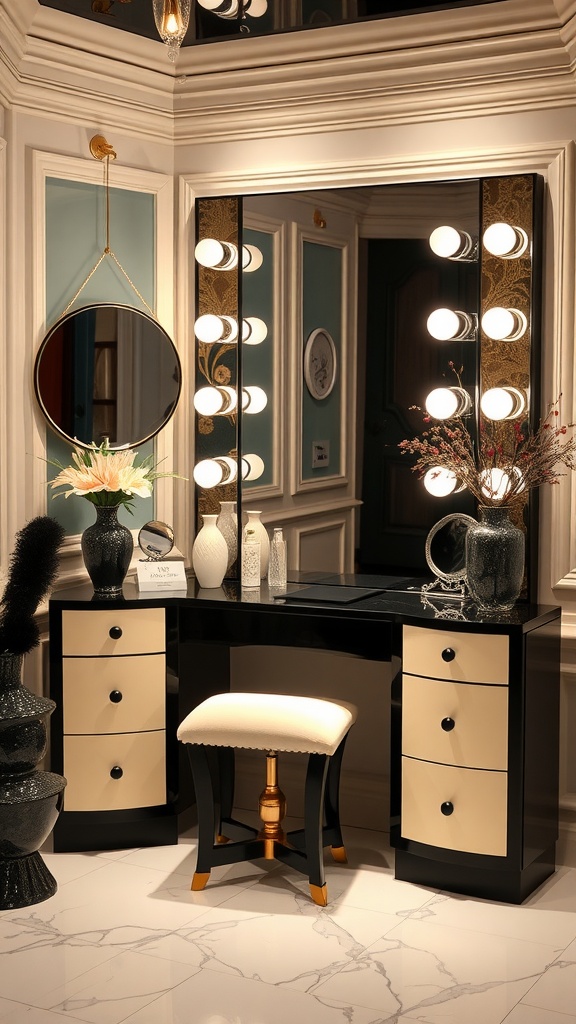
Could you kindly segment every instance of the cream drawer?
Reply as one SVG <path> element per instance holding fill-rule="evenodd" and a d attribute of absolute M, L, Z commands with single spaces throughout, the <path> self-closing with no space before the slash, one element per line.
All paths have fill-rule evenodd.
<path fill-rule="evenodd" d="M 113 655 L 142 654 L 165 651 L 165 611 L 161 608 L 149 608 L 143 607 L 136 609 L 113 608 L 102 610 L 65 610 L 62 614 L 62 647 L 64 656 Z"/>
<path fill-rule="evenodd" d="M 403 670 L 407 673 L 438 678 L 497 684 L 508 684 L 509 641 L 507 636 L 456 631 L 447 631 L 407 625 L 403 627 Z"/>
<path fill-rule="evenodd" d="M 402 772 L 401 832 L 404 838 L 441 848 L 494 856 L 506 856 L 507 802 L 507 773 L 468 769 L 431 763 L 402 757 Z M 446 810 L 453 808 L 450 814 L 442 813 L 443 804 Z"/>
<path fill-rule="evenodd" d="M 166 804 L 165 731 L 147 733 L 100 736 L 69 736 L 64 738 L 64 774 L 67 780 L 64 798 L 64 811 L 91 811 L 125 809 Z M 118 778 L 111 777 L 111 772 L 118 768 L 122 775 Z"/>
<path fill-rule="evenodd" d="M 141 656 L 86 658 L 63 658 L 63 733 L 121 733 L 165 728 L 166 665 L 164 653 Z"/>
<path fill-rule="evenodd" d="M 468 684 L 404 675 L 402 706 L 402 754 L 420 759 L 471 768 L 480 768 L 505 771 L 507 766 L 508 702 L 508 687 Z"/>

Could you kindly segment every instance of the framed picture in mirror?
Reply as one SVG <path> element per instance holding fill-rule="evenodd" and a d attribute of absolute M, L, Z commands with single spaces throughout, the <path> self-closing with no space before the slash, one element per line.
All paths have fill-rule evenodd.
<path fill-rule="evenodd" d="M 329 396 L 335 384 L 337 369 L 336 351 L 334 342 L 330 334 L 324 328 L 318 328 L 311 333 L 307 340 L 304 351 L 304 375 L 307 388 L 312 397 L 321 401 Z"/>

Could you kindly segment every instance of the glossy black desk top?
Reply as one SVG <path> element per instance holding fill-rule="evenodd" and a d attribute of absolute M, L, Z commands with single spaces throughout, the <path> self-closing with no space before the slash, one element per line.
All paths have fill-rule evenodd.
<path fill-rule="evenodd" d="M 470 628 L 474 631 L 503 632 L 525 632 L 560 616 L 559 607 L 519 603 L 509 611 L 492 613 L 480 610 L 470 599 L 445 594 L 440 591 L 421 591 L 422 581 L 379 576 L 337 575 L 322 573 L 291 573 L 285 597 L 269 589 L 265 580 L 257 590 L 243 590 L 238 582 L 225 580 L 221 588 L 213 590 L 200 589 L 194 577 L 189 579 L 186 592 L 139 592 L 135 582 L 127 581 L 123 589 L 123 597 L 110 600 L 95 597 L 91 585 L 87 584 L 54 592 L 50 603 L 69 608 L 89 603 L 96 608 L 106 608 L 112 605 L 131 607 L 144 603 L 163 606 L 177 605 L 187 618 L 185 612 L 218 612 L 224 617 L 238 612 L 266 617 L 317 617 L 360 621 L 433 624 L 441 628 Z M 341 603 L 342 594 L 347 595 L 350 588 L 365 589 L 367 597 Z M 305 590 L 312 591 L 314 587 L 321 587 L 319 600 L 298 601 L 298 594 Z M 333 590 L 336 600 L 332 601 L 325 596 Z"/>

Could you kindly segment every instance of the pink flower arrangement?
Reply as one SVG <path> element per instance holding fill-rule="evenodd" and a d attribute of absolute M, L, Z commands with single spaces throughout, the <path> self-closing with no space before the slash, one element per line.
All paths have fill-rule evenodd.
<path fill-rule="evenodd" d="M 544 484 L 557 484 L 562 473 L 560 467 L 570 470 L 576 469 L 576 440 L 573 423 L 560 424 L 560 397 L 550 405 L 546 416 L 534 432 L 525 421 L 490 421 L 480 417 L 478 443 L 474 440 L 461 418 L 438 421 L 428 415 L 424 415 L 424 424 L 431 424 L 417 438 L 401 441 L 398 446 L 403 454 L 417 457 L 412 469 L 421 476 L 430 471 L 439 474 L 447 471 L 455 476 L 455 488 L 467 488 L 481 505 L 509 505 L 522 498 L 526 491 Z"/>
<path fill-rule="evenodd" d="M 87 448 L 76 447 L 72 454 L 73 465 L 65 468 L 59 463 L 51 463 L 61 470 L 51 484 L 52 489 L 63 486 L 69 488 L 52 497 L 78 495 L 84 497 L 93 504 L 99 506 L 116 506 L 122 504 L 132 513 L 132 505 L 134 497 L 147 497 L 152 494 L 153 482 L 160 477 L 178 476 L 173 473 L 161 473 L 154 470 L 152 454 L 136 464 L 137 452 L 127 449 L 111 450 L 105 442 L 99 447 L 94 444 Z"/>

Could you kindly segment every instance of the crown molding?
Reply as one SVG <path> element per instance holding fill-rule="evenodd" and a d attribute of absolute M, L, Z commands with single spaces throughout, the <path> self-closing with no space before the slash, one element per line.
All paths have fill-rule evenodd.
<path fill-rule="evenodd" d="M 438 122 L 459 117 L 521 112 L 576 105 L 576 0 L 502 0 L 482 6 L 408 15 L 350 25 L 183 47 L 174 68 L 163 44 L 39 5 L 36 0 L 0 1 L 0 97 L 15 110 L 69 122 L 104 122 L 135 136 L 172 141 L 181 146 L 192 143 L 277 137 L 289 133 L 303 135 L 330 130 L 362 129 L 420 122 Z"/>

